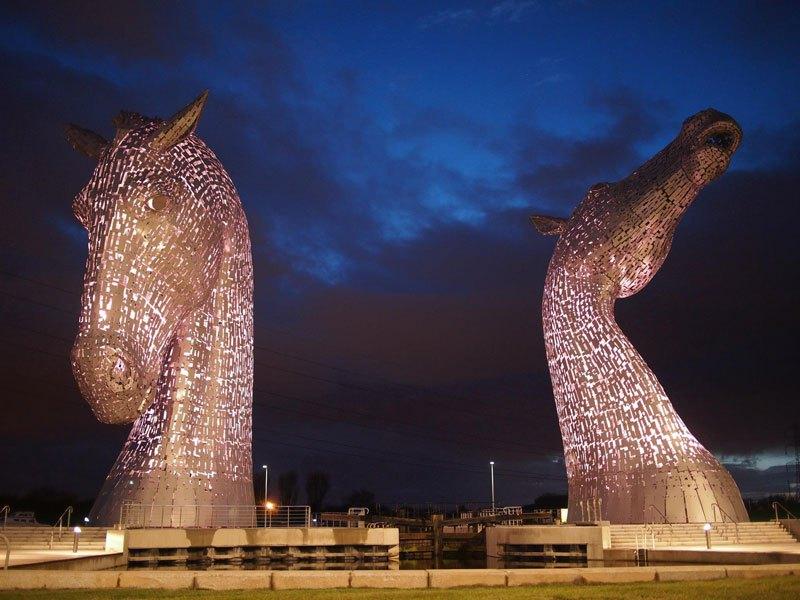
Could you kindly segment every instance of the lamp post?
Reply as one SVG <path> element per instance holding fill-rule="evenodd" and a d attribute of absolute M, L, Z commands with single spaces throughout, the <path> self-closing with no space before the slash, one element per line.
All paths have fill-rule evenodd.
<path fill-rule="evenodd" d="M 490 461 L 491 483 L 491 499 L 492 509 L 494 512 L 495 506 L 495 494 L 494 471 L 494 461 Z"/>
<path fill-rule="evenodd" d="M 712 527 L 710 523 L 705 523 L 703 527 L 705 534 L 706 543 L 707 549 L 711 549 L 710 540 L 710 531 Z"/>
<path fill-rule="evenodd" d="M 266 507 L 268 500 L 268 465 L 263 463 L 262 467 L 265 473 L 264 496 L 264 502 Z M 265 509 L 265 515 L 264 526 L 267 527 L 267 513 Z"/>
<path fill-rule="evenodd" d="M 81 529 L 79 526 L 75 526 L 73 530 L 74 535 L 73 538 L 73 550 L 72 548 L 73 553 L 77 553 L 78 549 L 79 542 L 79 538 L 81 533 Z"/>

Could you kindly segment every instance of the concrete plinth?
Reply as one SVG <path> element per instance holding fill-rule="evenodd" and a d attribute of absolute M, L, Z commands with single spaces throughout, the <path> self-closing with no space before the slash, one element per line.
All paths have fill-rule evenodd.
<path fill-rule="evenodd" d="M 216 590 L 261 589 L 270 589 L 272 582 L 272 572 L 268 571 L 237 571 L 201 571 L 196 573 L 195 578 L 195 587 L 199 589 Z"/>
<path fill-rule="evenodd" d="M 295 589 L 314 589 L 337 588 L 346 588 L 350 586 L 350 577 L 351 573 L 347 571 L 299 571 L 277 571 L 273 572 L 272 583 L 272 589 L 276 590 Z"/>
<path fill-rule="evenodd" d="M 378 571 L 359 570 L 351 572 L 351 587 L 356 588 L 396 588 L 403 589 L 424 588 L 428 588 L 428 572 L 423 570 L 412 570 L 402 571 L 398 570 L 388 571 Z"/>
<path fill-rule="evenodd" d="M 440 569 L 436 570 L 428 570 L 430 588 L 445 588 L 471 586 L 506 586 L 506 571 L 499 569 Z"/>
<path fill-rule="evenodd" d="M 725 578 L 727 575 L 725 567 L 721 566 L 716 566 L 695 565 L 686 567 L 680 566 L 657 567 L 657 581 L 686 581 L 709 580 Z"/>
<path fill-rule="evenodd" d="M 535 545 L 585 545 L 587 550 L 586 560 L 603 560 L 603 546 L 604 528 L 600 526 L 584 526 L 566 525 L 558 526 L 546 525 L 542 526 L 533 525 L 529 526 L 498 526 L 486 528 L 486 551 L 488 557 L 502 557 L 509 547 Z"/>
<path fill-rule="evenodd" d="M 119 574 L 119 587 L 124 588 L 157 589 L 185 589 L 194 587 L 195 572 L 191 571 L 152 571 L 142 570 L 140 571 L 124 571 Z"/>

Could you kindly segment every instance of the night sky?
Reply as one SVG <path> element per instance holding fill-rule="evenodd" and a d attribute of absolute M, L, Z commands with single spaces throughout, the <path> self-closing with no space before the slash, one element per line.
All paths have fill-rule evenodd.
<path fill-rule="evenodd" d="M 197 132 L 215 151 L 237 185 L 250 222 L 255 268 L 255 326 L 254 463 L 269 463 L 273 471 L 326 469 L 332 478 L 331 501 L 364 487 L 386 502 L 487 500 L 489 493 L 488 460 L 496 460 L 498 502 L 522 504 L 543 493 L 566 491 L 558 427 L 543 346 L 540 311 L 544 274 L 555 240 L 538 235 L 528 223 L 529 213 L 568 215 L 592 183 L 623 178 L 676 135 L 684 118 L 710 105 L 737 118 L 746 135 L 728 173 L 703 191 L 680 225 L 667 263 L 644 292 L 616 304 L 619 323 L 651 366 L 694 435 L 728 465 L 746 495 L 786 491 L 793 425 L 800 420 L 797 384 L 797 212 L 800 169 L 800 11 L 789 2 L 602 2 L 507 0 L 496 2 L 274 2 L 270 3 L 4 2 L 0 11 L 0 113 L 3 141 L 0 157 L 0 382 L 0 492 L 13 495 L 44 485 L 92 497 L 116 457 L 129 428 L 99 424 L 77 391 L 67 359 L 77 320 L 87 236 L 70 212 L 71 199 L 89 179 L 93 164 L 63 140 L 62 125 L 71 121 L 113 138 L 112 117 L 123 108 L 166 118 L 207 88 L 212 92 Z"/>

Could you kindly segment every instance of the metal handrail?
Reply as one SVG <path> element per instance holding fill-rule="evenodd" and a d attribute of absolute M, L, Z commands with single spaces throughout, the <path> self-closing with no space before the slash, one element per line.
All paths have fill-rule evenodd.
<path fill-rule="evenodd" d="M 669 529 L 669 538 L 668 542 L 671 547 L 674 534 L 673 527 L 672 523 L 668 521 L 664 513 L 661 512 L 655 505 L 651 504 L 646 510 L 650 510 L 652 516 L 652 510 L 655 510 L 662 518 L 662 524 L 666 524 Z M 656 524 L 653 519 L 652 524 L 654 525 Z M 653 542 L 653 546 L 655 549 L 655 542 Z M 653 537 L 655 536 L 653 532 Z"/>
<path fill-rule="evenodd" d="M 666 516 L 655 506 L 656 505 L 650 504 L 646 510 L 650 510 L 652 515 L 652 510 L 655 510 L 662 518 L 662 522 L 666 524 L 667 520 Z"/>
<path fill-rule="evenodd" d="M 10 511 L 10 506 L 6 505 L 1 508 L 0 507 L 0 512 L 2 512 L 4 517 L 3 520 L 3 528 L 5 529 L 6 527 L 8 515 Z"/>
<path fill-rule="evenodd" d="M 54 536 L 56 527 L 58 528 L 58 538 L 60 542 L 62 538 L 63 529 L 64 525 L 63 523 L 65 515 L 67 520 L 66 528 L 69 529 L 71 515 L 73 511 L 73 506 L 68 506 L 61 514 L 51 529 L 51 533 L 50 537 L 49 548 L 52 549 L 52 545 L 54 540 Z"/>
<path fill-rule="evenodd" d="M 6 535 L 0 534 L 0 538 L 2 538 L 5 543 L 6 548 L 6 552 L 4 564 L 4 570 L 8 570 L 9 566 L 10 558 L 10 541 Z"/>
<path fill-rule="evenodd" d="M 311 506 L 276 506 L 254 505 L 155 505 L 132 502 L 124 502 L 121 508 L 119 526 L 123 528 L 241 528 L 276 527 L 309 528 L 311 524 Z"/>
<path fill-rule="evenodd" d="M 651 539 L 651 545 L 652 549 L 655 549 L 655 528 L 654 530 L 655 522 L 650 524 L 646 524 L 644 530 L 644 543 L 646 549 L 647 543 L 647 535 L 649 531 Z"/>
<path fill-rule="evenodd" d="M 712 503 L 712 508 L 714 508 L 714 519 L 716 522 L 716 510 L 719 510 L 723 518 L 722 519 L 723 525 L 725 521 L 726 516 L 730 522 L 734 524 L 735 532 L 735 543 L 740 544 L 740 539 L 738 527 L 738 522 L 734 519 L 726 512 L 716 503 Z"/>
<path fill-rule="evenodd" d="M 793 519 L 797 519 L 797 517 L 784 505 L 777 501 L 773 501 L 772 504 L 775 514 L 775 518 L 776 522 L 779 522 L 778 507 L 782 508 L 786 512 L 787 516 Z"/>

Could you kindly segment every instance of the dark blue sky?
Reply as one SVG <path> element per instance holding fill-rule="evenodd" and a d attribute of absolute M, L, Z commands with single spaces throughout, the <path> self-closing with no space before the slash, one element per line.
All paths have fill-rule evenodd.
<path fill-rule="evenodd" d="M 645 292 L 618 305 L 619 321 L 656 372 L 688 425 L 712 450 L 738 464 L 733 470 L 745 492 L 785 489 L 784 457 L 791 423 L 798 418 L 793 369 L 796 294 L 790 289 L 798 259 L 793 218 L 799 189 L 800 47 L 796 5 L 776 2 L 502 2 L 147 3 L 5 3 L 0 12 L 0 74 L 5 82 L 0 104 L 4 138 L 0 175 L 2 210 L 0 325 L 4 346 L 3 457 L 0 492 L 51 484 L 83 494 L 95 493 L 126 432 L 95 423 L 72 384 L 66 352 L 74 332 L 86 240 L 68 205 L 90 174 L 91 164 L 61 140 L 60 125 L 68 120 L 111 136 L 111 117 L 121 108 L 167 117 L 206 87 L 212 93 L 198 132 L 219 156 L 237 185 L 250 220 L 256 270 L 256 462 L 305 471 L 320 464 L 331 472 L 336 497 L 360 486 L 374 490 L 384 500 L 485 499 L 485 463 L 492 457 L 502 466 L 501 497 L 518 503 L 561 488 L 560 444 L 541 337 L 540 294 L 553 240 L 540 238 L 526 223 L 531 211 L 568 215 L 591 183 L 623 177 L 674 137 L 685 117 L 711 105 L 740 121 L 746 138 L 727 175 L 704 192 L 681 226 L 668 263 Z"/>

